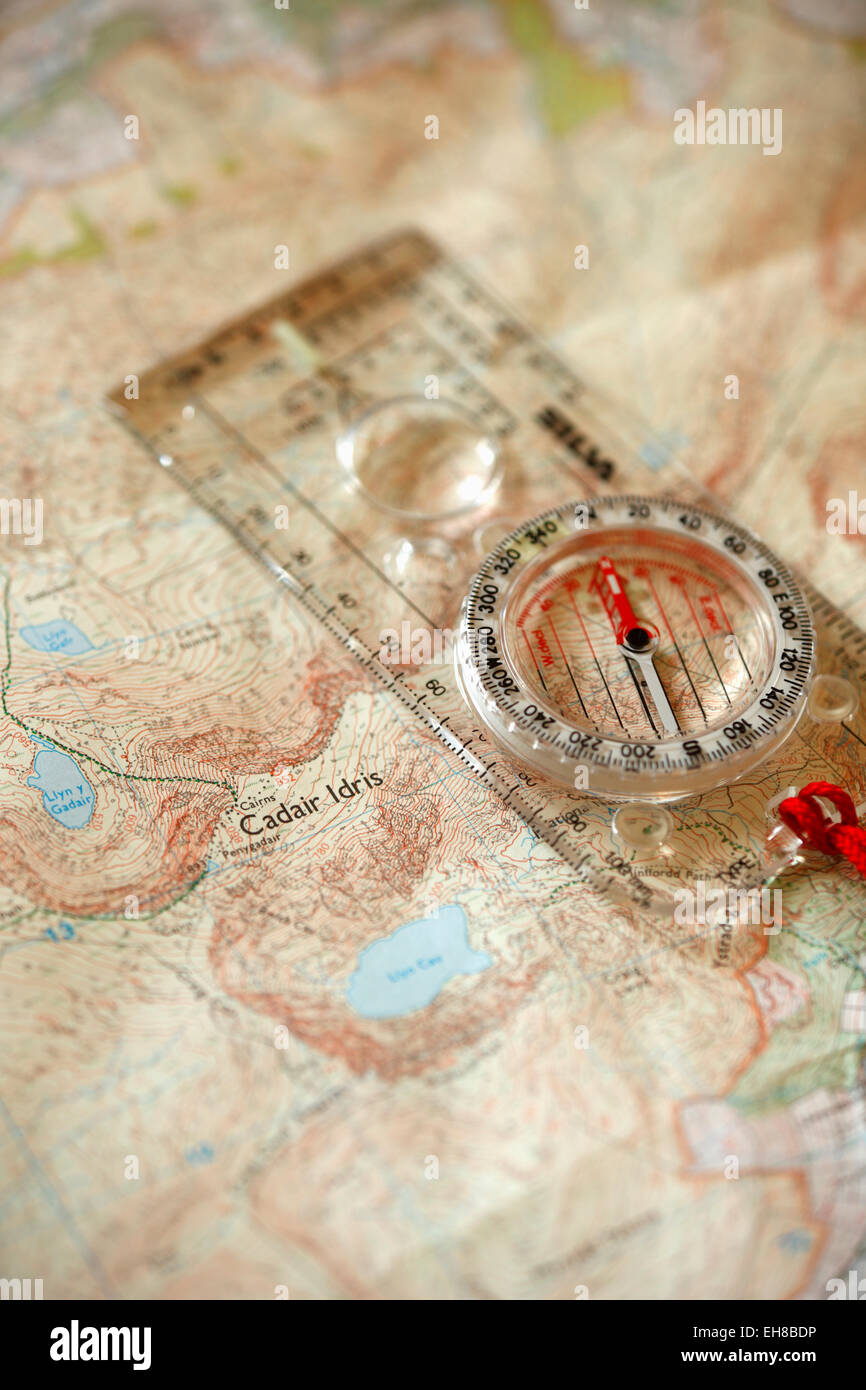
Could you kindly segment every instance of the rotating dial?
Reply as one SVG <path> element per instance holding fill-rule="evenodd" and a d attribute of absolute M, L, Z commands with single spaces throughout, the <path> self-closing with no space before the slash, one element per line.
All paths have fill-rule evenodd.
<path fill-rule="evenodd" d="M 486 558 L 464 604 L 456 655 L 463 691 L 494 739 L 522 761 L 558 781 L 601 796 L 670 800 L 739 778 L 787 738 L 802 710 L 814 660 L 814 634 L 806 600 L 788 569 L 750 532 L 702 509 L 664 499 L 609 497 L 557 507 L 514 531 Z"/>

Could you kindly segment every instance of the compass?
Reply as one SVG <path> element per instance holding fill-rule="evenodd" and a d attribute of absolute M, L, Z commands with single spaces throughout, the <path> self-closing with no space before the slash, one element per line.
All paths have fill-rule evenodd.
<path fill-rule="evenodd" d="M 456 653 L 458 678 L 464 695 L 495 742 L 522 763 L 562 785 L 607 799 L 678 800 L 744 777 L 788 739 L 804 709 L 815 660 L 815 637 L 808 604 L 791 572 L 755 534 L 722 516 L 669 498 L 608 496 L 554 507 L 513 531 L 486 557 L 463 604 Z"/>
<path fill-rule="evenodd" d="M 217 330 L 211 338 L 146 372 L 134 399 L 119 385 L 109 403 L 151 455 L 362 668 L 414 728 L 434 736 L 476 783 L 501 801 L 584 881 L 629 903 L 670 914 L 678 888 L 763 886 L 807 853 L 842 839 L 866 810 L 866 634 L 805 580 L 799 582 L 755 535 L 723 517 L 674 459 L 652 469 L 645 459 L 646 427 L 579 378 L 493 294 L 426 238 L 412 231 L 394 234 Z M 393 633 L 407 634 L 399 663 L 393 660 Z M 560 505 L 585 489 L 605 495 Z"/>

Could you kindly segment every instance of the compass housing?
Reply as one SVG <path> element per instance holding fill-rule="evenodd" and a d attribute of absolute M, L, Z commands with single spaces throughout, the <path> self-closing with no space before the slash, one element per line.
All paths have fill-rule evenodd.
<path fill-rule="evenodd" d="M 608 800 L 676 801 L 744 777 L 788 739 L 803 711 L 815 660 L 814 628 L 807 601 L 789 569 L 750 530 L 699 507 L 666 498 L 605 496 L 561 505 L 518 527 L 486 557 L 464 601 L 455 653 L 460 689 L 496 743 L 521 763 L 557 783 Z"/>

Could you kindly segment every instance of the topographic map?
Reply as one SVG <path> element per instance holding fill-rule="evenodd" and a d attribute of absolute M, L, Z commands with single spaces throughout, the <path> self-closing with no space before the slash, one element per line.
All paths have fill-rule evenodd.
<path fill-rule="evenodd" d="M 694 938 L 598 899 L 438 742 L 410 728 L 393 704 L 136 445 L 101 406 L 107 392 L 366 240 L 408 223 L 438 236 L 615 397 L 629 401 L 705 483 L 858 622 L 866 620 L 866 536 L 828 534 L 827 502 L 863 487 L 866 280 L 865 17 L 855 0 L 590 5 L 504 0 L 457 4 L 131 0 L 11 1 L 0 16 L 0 412 L 2 496 L 44 500 L 43 535 L 0 537 L 3 615 L 0 732 L 0 1276 L 43 1278 L 46 1298 L 825 1298 L 828 1279 L 866 1269 L 866 922 L 850 875 L 803 870 L 786 890 L 783 932 Z M 679 147 L 672 140 L 672 111 L 702 99 L 783 110 L 783 149 Z M 295 822 L 268 854 L 237 853 L 237 817 L 287 803 Z M 590 269 L 575 269 L 575 245 L 589 247 Z"/>

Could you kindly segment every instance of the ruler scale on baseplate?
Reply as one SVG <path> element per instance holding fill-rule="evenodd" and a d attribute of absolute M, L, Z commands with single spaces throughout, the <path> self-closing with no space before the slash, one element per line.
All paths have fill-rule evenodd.
<path fill-rule="evenodd" d="M 356 254 L 141 377 L 136 400 L 117 390 L 111 404 L 148 450 L 387 690 L 593 886 L 669 914 L 678 888 L 696 883 L 759 887 L 795 856 L 797 846 L 772 838 L 767 809 L 790 786 L 817 779 L 837 781 L 863 802 L 866 729 L 857 695 L 866 675 L 866 635 L 795 577 L 755 536 L 720 513 L 692 479 L 671 464 L 656 472 L 643 460 L 649 436 L 579 379 L 491 294 L 421 234 L 406 231 Z"/>

